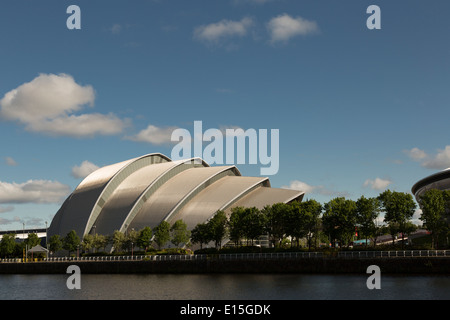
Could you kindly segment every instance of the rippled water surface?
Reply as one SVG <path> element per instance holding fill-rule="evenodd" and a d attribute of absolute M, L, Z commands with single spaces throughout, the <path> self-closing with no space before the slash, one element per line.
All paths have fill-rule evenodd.
<path fill-rule="evenodd" d="M 287 275 L 261 274 L 254 275 L 244 274 L 232 274 L 178 275 L 174 274 L 124 275 L 90 275 L 81 275 L 81 289 L 68 289 L 66 282 L 70 275 L 0 275 L 0 299 L 67 300 L 85 299 L 102 300 L 115 299 L 138 300 L 146 299 L 157 300 L 180 299 L 209 300 L 223 299 L 254 300 L 270 300 L 345 299 L 402 299 L 439 300 L 450 299 L 450 276 L 402 276 L 382 275 L 381 280 L 381 289 L 369 290 L 366 285 L 368 275 L 307 275 L 303 274 Z"/>

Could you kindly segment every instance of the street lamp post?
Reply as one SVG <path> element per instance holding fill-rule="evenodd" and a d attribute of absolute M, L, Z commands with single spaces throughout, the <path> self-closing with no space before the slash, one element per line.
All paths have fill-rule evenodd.
<path fill-rule="evenodd" d="M 47 245 L 48 247 L 48 232 L 47 221 L 45 221 L 46 229 L 46 238 L 45 245 L 46 249 L 48 249 Z"/>
<path fill-rule="evenodd" d="M 22 236 L 23 242 L 25 245 L 25 259 L 27 259 L 27 245 L 25 241 L 25 231 L 24 233 L 25 226 L 25 222 L 23 222 L 23 232 Z"/>

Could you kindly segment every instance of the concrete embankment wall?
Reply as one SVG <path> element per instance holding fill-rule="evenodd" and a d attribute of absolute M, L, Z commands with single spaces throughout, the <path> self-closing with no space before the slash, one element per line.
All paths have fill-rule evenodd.
<path fill-rule="evenodd" d="M 66 274 L 68 266 L 75 265 L 80 267 L 81 273 L 90 274 L 132 274 L 155 273 L 274 273 L 366 273 L 368 265 L 378 265 L 382 273 L 397 274 L 450 274 L 450 257 L 416 257 L 412 258 L 402 257 L 395 258 L 366 258 L 362 259 L 344 258 L 320 258 L 292 259 L 236 260 L 222 260 L 218 259 L 175 261 L 103 261 L 99 262 L 91 261 L 47 262 L 19 263 L 0 263 L 0 274 Z"/>

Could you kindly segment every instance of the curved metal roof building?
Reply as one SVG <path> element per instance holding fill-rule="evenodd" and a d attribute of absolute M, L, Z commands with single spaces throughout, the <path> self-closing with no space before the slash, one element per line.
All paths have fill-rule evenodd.
<path fill-rule="evenodd" d="M 424 178 L 416 183 L 414 185 L 411 190 L 417 201 L 420 205 L 420 198 L 426 191 L 431 189 L 446 190 L 450 190 L 450 168 L 448 168 Z"/>
<path fill-rule="evenodd" d="M 100 168 L 85 178 L 65 201 L 54 217 L 48 231 L 48 237 L 58 233 L 63 237 L 73 229 L 81 237 L 89 233 L 112 234 L 117 230 L 124 232 L 129 229 L 139 230 L 147 226 L 154 228 L 164 220 L 171 224 L 181 218 L 187 225 L 189 230 L 211 218 L 219 209 L 229 213 L 232 207 L 238 206 L 262 208 L 266 205 L 281 202 L 301 201 L 304 195 L 301 191 L 271 188 L 269 179 L 264 177 L 244 177 L 235 166 L 222 166 L 210 167 L 204 160 L 197 158 L 174 161 L 162 154 L 154 153 Z"/>

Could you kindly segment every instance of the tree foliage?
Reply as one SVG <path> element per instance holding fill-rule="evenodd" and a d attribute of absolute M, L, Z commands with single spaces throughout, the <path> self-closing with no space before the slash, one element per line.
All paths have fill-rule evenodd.
<path fill-rule="evenodd" d="M 446 215 L 446 207 L 448 202 L 446 200 L 446 194 L 442 191 L 435 189 L 430 189 L 421 196 L 419 201 L 421 206 L 422 211 L 422 215 L 419 219 L 423 221 L 427 228 L 432 234 L 432 247 L 437 247 L 438 243 L 439 236 L 445 229 L 446 231 L 447 224 L 445 219 Z"/>
<path fill-rule="evenodd" d="M 315 200 L 311 199 L 303 202 L 299 203 L 300 217 L 304 235 L 307 238 L 308 248 L 311 249 L 313 236 L 317 238 L 318 234 L 319 219 L 322 212 L 322 205 Z M 292 204 L 295 205 L 295 203 Z"/>
<path fill-rule="evenodd" d="M 244 215 L 245 213 L 245 208 L 240 206 L 231 209 L 231 213 L 228 221 L 229 233 L 230 240 L 233 241 L 236 246 L 238 246 L 239 245 L 241 240 L 244 236 L 244 229 L 242 228 Z"/>
<path fill-rule="evenodd" d="M 378 198 L 381 202 L 381 207 L 385 214 L 384 218 L 384 222 L 388 224 L 391 231 L 391 235 L 393 235 L 393 242 L 394 240 L 394 236 L 397 232 L 401 232 L 402 236 L 402 240 L 404 239 L 404 235 L 406 234 L 408 225 L 407 224 L 414 214 L 416 208 L 416 204 L 411 194 L 387 190 L 380 194 Z M 405 242 L 402 241 L 402 247 Z"/>
<path fill-rule="evenodd" d="M 166 221 L 162 221 L 154 230 L 154 240 L 160 250 L 170 239 L 170 224 Z"/>
<path fill-rule="evenodd" d="M 17 236 L 14 234 L 4 234 L 0 242 L 0 251 L 2 256 L 9 257 L 15 252 L 16 244 L 15 237 Z"/>
<path fill-rule="evenodd" d="M 81 242 L 79 237 L 76 233 L 75 230 L 71 230 L 65 237 L 63 240 L 63 249 L 69 251 L 69 256 L 70 254 L 70 253 L 77 250 Z"/>
<path fill-rule="evenodd" d="M 179 247 L 179 245 L 188 243 L 190 238 L 191 233 L 187 228 L 187 227 L 186 223 L 182 220 L 176 220 L 170 229 L 171 233 L 171 242 L 177 247 Z"/>
<path fill-rule="evenodd" d="M 60 235 L 56 234 L 54 235 L 52 235 L 49 240 L 48 243 L 49 248 L 48 249 L 52 252 L 56 252 L 62 249 L 62 245 L 63 245 Z"/>
<path fill-rule="evenodd" d="M 25 244 L 27 245 L 28 249 L 30 249 L 40 244 L 41 240 L 40 239 L 36 233 L 29 233 L 27 239 L 25 239 Z"/>
<path fill-rule="evenodd" d="M 221 248 L 223 240 L 227 237 L 238 246 L 244 242 L 253 245 L 254 241 L 262 236 L 267 236 L 271 244 L 276 247 L 288 243 L 300 245 L 300 239 L 305 239 L 309 249 L 318 242 L 313 240 L 321 237 L 321 241 L 330 241 L 332 245 L 349 246 L 355 237 L 355 231 L 358 231 L 358 236 L 368 239 L 375 239 L 381 229 L 376 222 L 381 212 L 383 212 L 385 227 L 393 237 L 400 232 L 403 238 L 417 228 L 410 221 L 416 209 L 416 205 L 411 194 L 386 190 L 377 197 L 369 198 L 362 196 L 356 201 L 340 197 L 332 199 L 323 205 L 314 200 L 286 203 L 276 203 L 260 209 L 253 207 L 235 207 L 230 210 L 229 216 L 219 209 L 209 221 L 197 225 L 190 231 L 182 220 L 175 221 L 172 226 L 166 220 L 153 229 L 146 227 L 138 231 L 128 230 L 126 234 L 116 231 L 112 235 L 87 235 L 83 237 L 82 248 L 86 251 L 105 249 L 108 244 L 112 244 L 117 253 L 135 246 L 146 250 L 155 243 L 160 250 L 170 241 L 177 247 L 190 243 L 203 245 L 213 242 L 216 248 Z M 438 247 L 438 237 L 449 231 L 448 216 L 450 209 L 450 191 L 428 190 L 419 200 L 422 211 L 421 219 L 425 227 L 433 233 L 433 247 Z M 14 235 L 4 235 L 0 243 L 0 255 L 7 256 L 21 254 L 21 249 L 26 242 L 30 248 L 40 242 L 37 235 L 30 234 L 25 243 L 16 244 Z M 80 240 L 73 229 L 62 240 L 58 234 L 53 236 L 48 240 L 49 251 L 56 252 L 62 248 L 70 252 L 77 250 Z"/>
<path fill-rule="evenodd" d="M 218 210 L 215 214 L 207 223 L 208 228 L 210 231 L 211 240 L 214 241 L 216 249 L 217 248 L 221 248 L 222 244 L 222 242 L 227 234 L 227 217 L 224 211 L 220 210 Z"/>
<path fill-rule="evenodd" d="M 150 246 L 151 246 L 153 233 L 151 228 L 147 226 L 140 230 L 139 235 L 137 242 L 137 245 L 142 248 L 145 248 L 145 252 L 147 251 Z"/>
<path fill-rule="evenodd" d="M 370 238 L 375 238 L 377 234 L 377 229 L 376 220 L 380 213 L 380 200 L 377 198 L 366 198 L 362 195 L 356 202 L 356 222 L 358 226 L 360 231 L 366 239 L 366 247 L 367 245 L 367 240 Z"/>
<path fill-rule="evenodd" d="M 121 252 L 125 245 L 125 235 L 124 233 L 119 231 L 120 230 L 115 230 L 112 236 L 112 244 L 116 252 Z"/>
<path fill-rule="evenodd" d="M 290 208 L 288 204 L 282 203 L 274 203 L 276 204 L 266 206 L 261 210 L 266 217 L 266 226 L 265 231 L 266 231 L 273 246 L 279 246 L 286 233 L 287 222 L 286 218 Z"/>
<path fill-rule="evenodd" d="M 349 246 L 355 230 L 356 218 L 356 203 L 352 200 L 346 199 L 343 197 L 339 197 L 333 199 L 324 205 L 323 224 L 324 230 L 330 237 L 334 248 L 336 241 L 342 246 L 345 245 Z"/>
<path fill-rule="evenodd" d="M 212 238 L 210 233 L 209 226 L 205 223 L 200 223 L 195 226 L 191 232 L 191 243 L 194 244 L 199 244 L 201 249 L 203 248 L 203 244 L 206 244 L 210 242 Z"/>

